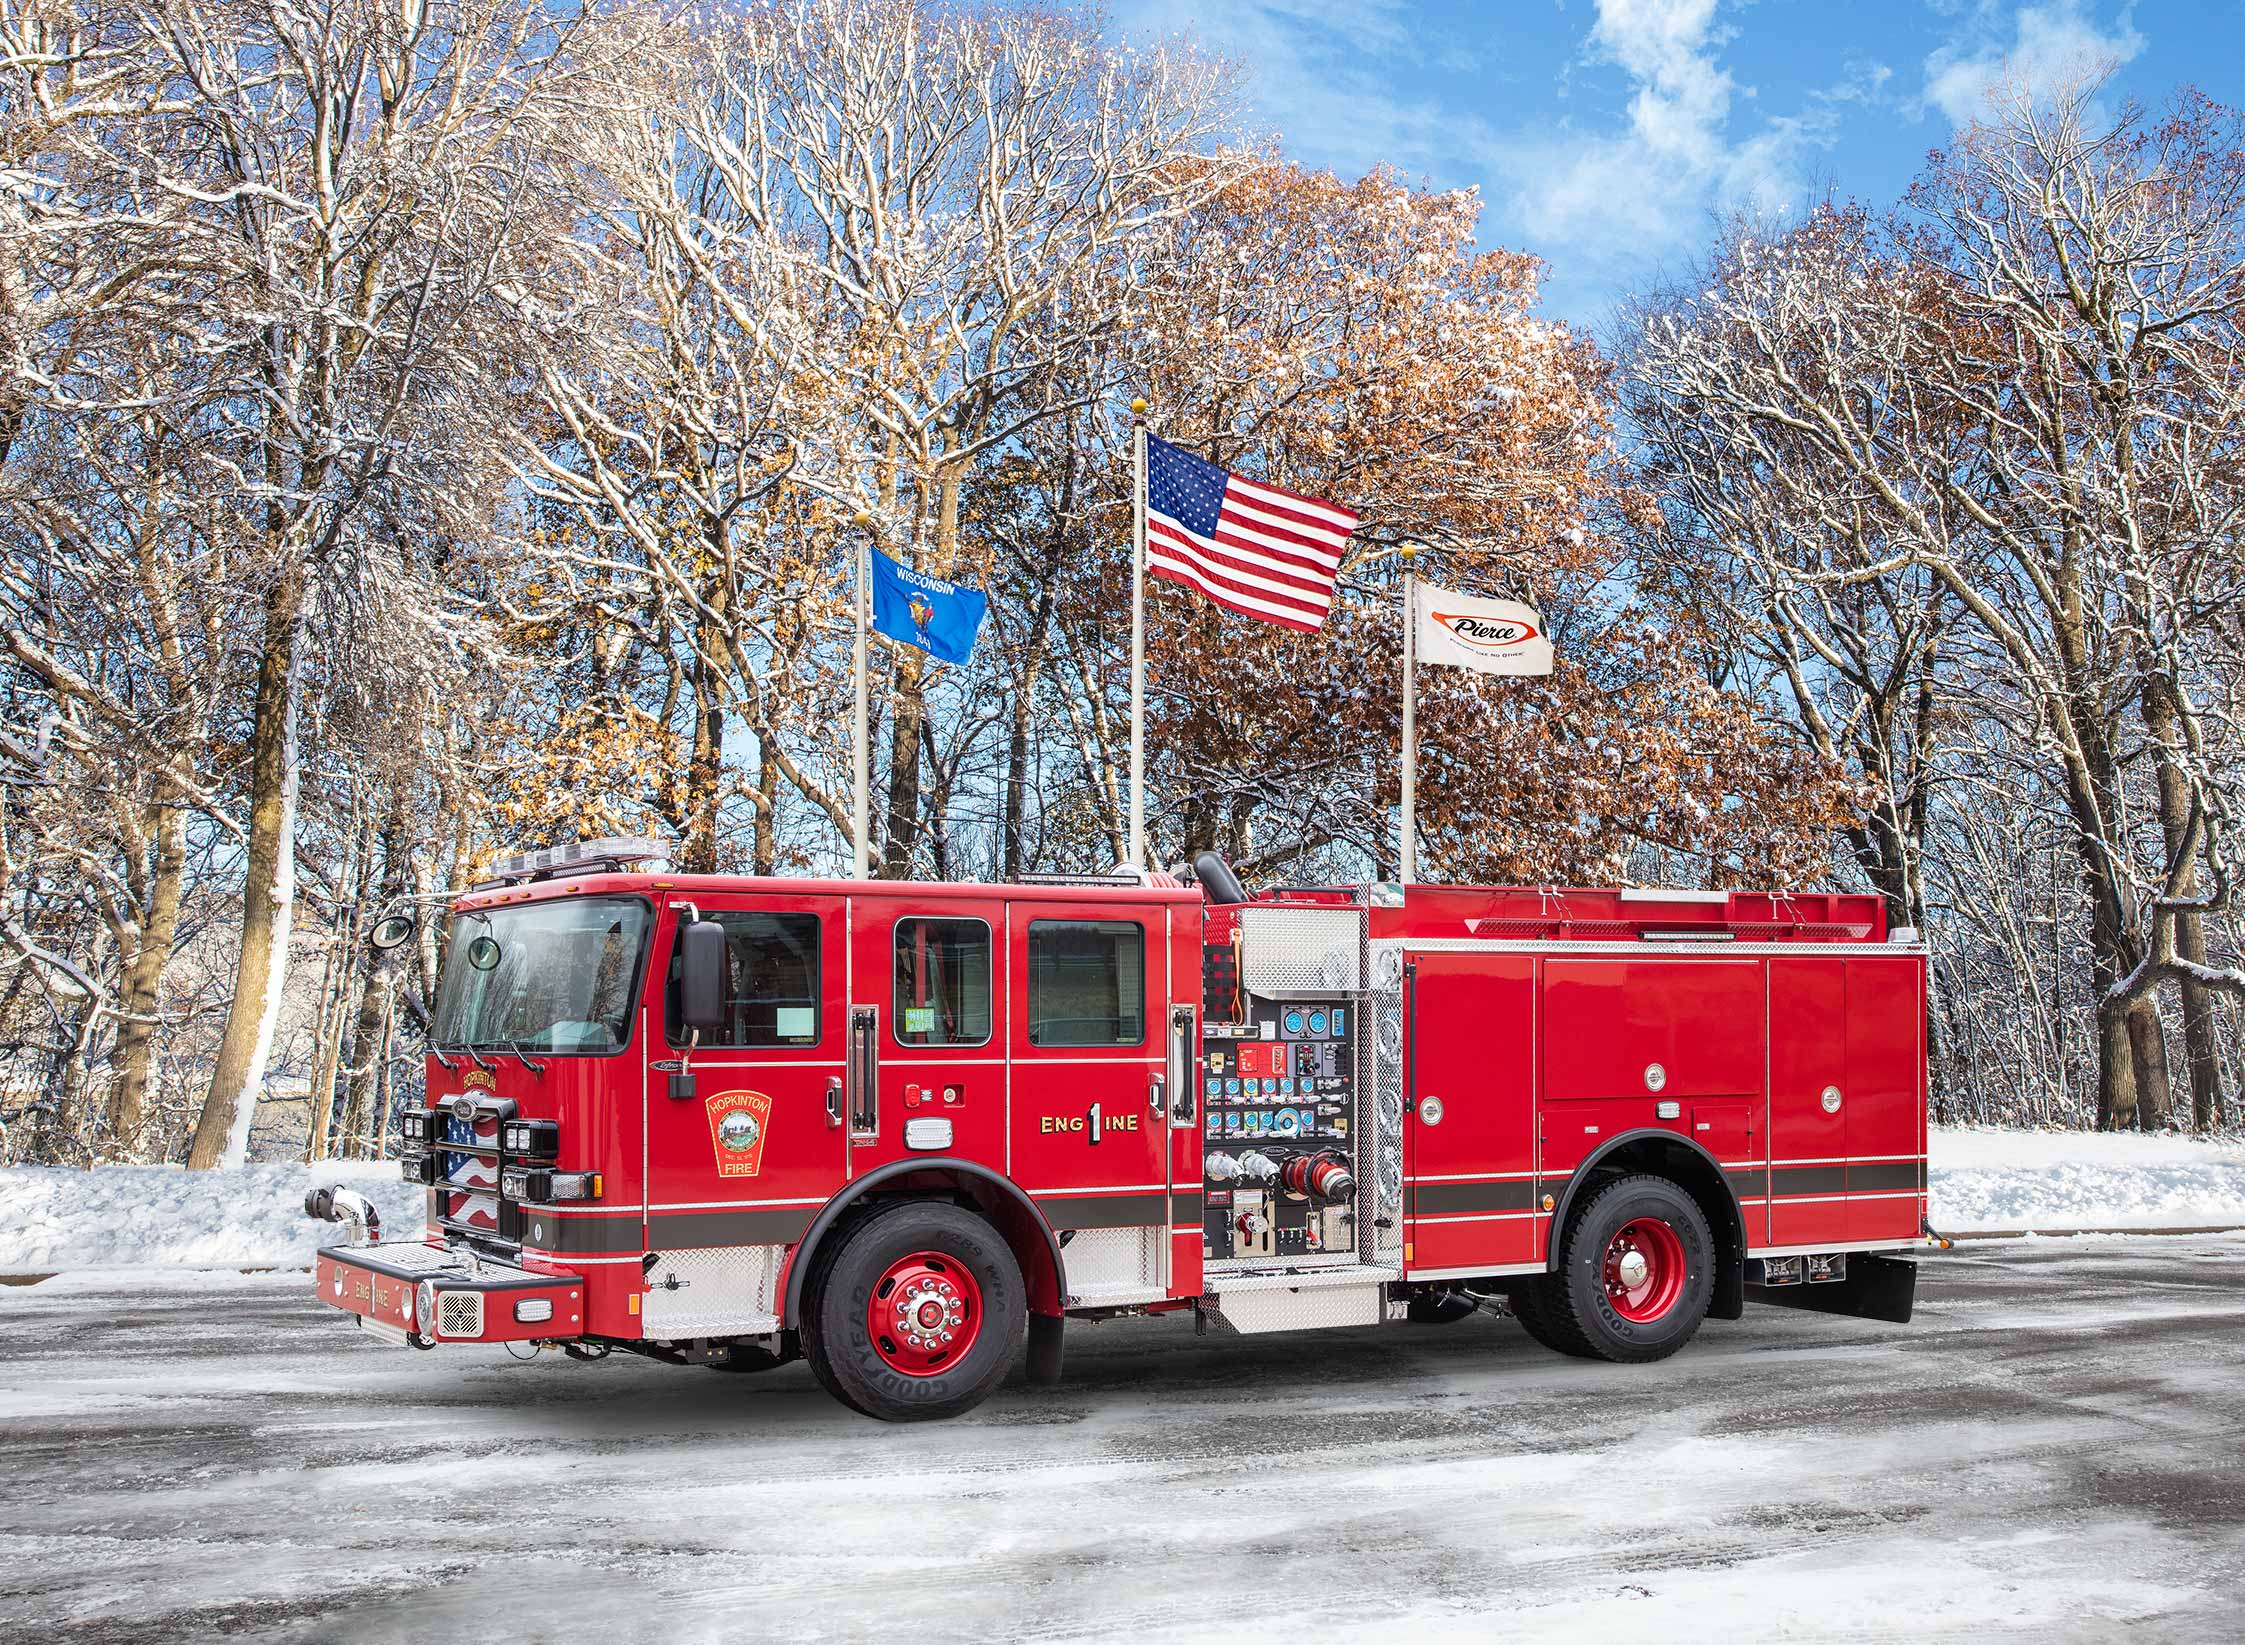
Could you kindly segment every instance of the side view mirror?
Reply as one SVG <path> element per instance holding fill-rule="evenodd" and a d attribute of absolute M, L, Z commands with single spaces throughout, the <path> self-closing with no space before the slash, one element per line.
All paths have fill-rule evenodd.
<path fill-rule="evenodd" d="M 728 951 L 723 927 L 715 921 L 695 919 L 680 927 L 680 1011 L 682 1026 L 701 1033 L 714 1033 L 724 1028 L 727 1014 Z"/>
<path fill-rule="evenodd" d="M 380 952 L 387 952 L 401 946 L 413 937 L 417 929 L 417 922 L 411 914 L 397 913 L 383 918 L 372 927 L 367 939 L 371 947 Z"/>

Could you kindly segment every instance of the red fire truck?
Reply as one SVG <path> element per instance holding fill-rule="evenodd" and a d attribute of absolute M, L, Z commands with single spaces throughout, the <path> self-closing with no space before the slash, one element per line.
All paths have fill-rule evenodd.
<path fill-rule="evenodd" d="M 422 1105 L 404 1116 L 403 1171 L 428 1190 L 420 1237 L 386 1244 L 360 1195 L 321 1189 L 308 1209 L 354 1228 L 316 1260 L 318 1295 L 399 1344 L 525 1343 L 753 1372 L 802 1356 L 838 1400 L 885 1420 L 950 1416 L 987 1397 L 1027 1336 L 1030 1380 L 1058 1378 L 1064 1320 L 1180 1311 L 1243 1333 L 1449 1321 L 1500 1302 L 1545 1346 L 1607 1361 L 1654 1361 L 1755 1300 L 1906 1322 L 1925 1217 L 1924 953 L 1873 896 L 1368 884 L 1246 891 L 1213 853 L 1180 876 L 1133 874 L 988 885 L 708 877 L 661 873 L 658 843 L 609 840 L 520 857 L 452 905 Z"/>

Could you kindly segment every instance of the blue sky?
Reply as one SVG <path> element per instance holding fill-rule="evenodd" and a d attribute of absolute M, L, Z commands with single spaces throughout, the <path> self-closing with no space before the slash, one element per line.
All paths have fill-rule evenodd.
<path fill-rule="evenodd" d="M 2185 82 L 2229 103 L 2245 102 L 2245 0 L 2039 0 L 1893 0 L 1865 5 L 1794 0 L 1114 0 L 1114 28 L 1135 38 L 1184 31 L 1249 66 L 1256 115 L 1292 158 L 1354 176 L 1383 160 L 1440 187 L 1478 186 L 1484 201 L 1481 241 L 1535 252 L 1550 264 L 1545 311 L 1596 328 L 1618 298 L 1693 255 L 1717 213 L 1742 206 L 1784 212 L 1827 190 L 1878 205 L 1893 201 L 1999 76 L 2044 84 L 2086 59 L 2118 62 L 2114 93 L 2154 105 Z"/>

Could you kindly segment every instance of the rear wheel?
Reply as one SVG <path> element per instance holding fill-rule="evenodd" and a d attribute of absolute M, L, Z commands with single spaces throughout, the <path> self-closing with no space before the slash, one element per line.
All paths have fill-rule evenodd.
<path fill-rule="evenodd" d="M 1524 1289 L 1514 1308 L 1533 1338 L 1565 1354 L 1624 1363 L 1642 1363 L 1666 1357 L 1689 1341 L 1705 1318 L 1712 1295 L 1715 1246 L 1706 1219 L 1693 1198 L 1664 1177 L 1637 1175 L 1618 1179 L 1597 1190 L 1568 1220 L 1556 1271 Z"/>
<path fill-rule="evenodd" d="M 1026 1312 L 1022 1278 L 1012 1251 L 987 1221 L 954 1205 L 916 1201 L 881 1211 L 856 1227 L 824 1270 L 805 1317 L 804 1351 L 820 1381 L 856 1410 L 889 1421 L 923 1420 L 959 1414 L 979 1403 L 1001 1382 L 1024 1332 Z"/>

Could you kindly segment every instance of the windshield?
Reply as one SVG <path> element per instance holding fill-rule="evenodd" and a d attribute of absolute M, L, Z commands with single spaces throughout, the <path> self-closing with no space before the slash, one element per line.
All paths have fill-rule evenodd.
<path fill-rule="evenodd" d="M 431 1037 L 438 1046 L 519 1047 L 537 1052 L 607 1054 L 626 1045 L 650 914 L 647 903 L 633 897 L 568 899 L 459 913 L 452 918 Z"/>

